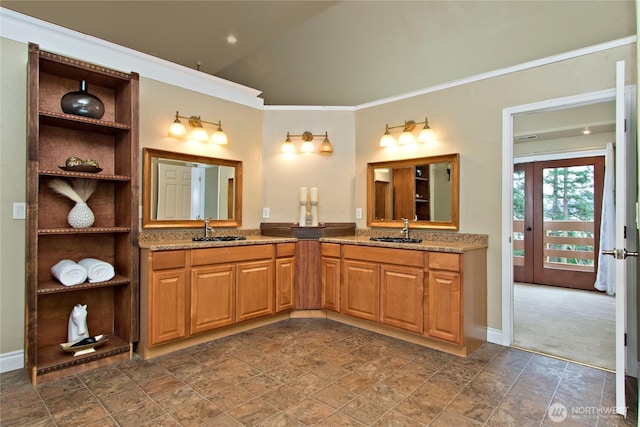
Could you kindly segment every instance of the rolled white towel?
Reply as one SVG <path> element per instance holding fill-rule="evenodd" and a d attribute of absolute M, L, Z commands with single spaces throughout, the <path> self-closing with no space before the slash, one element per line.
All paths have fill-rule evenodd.
<path fill-rule="evenodd" d="M 110 264 L 104 261 L 99 260 L 94 258 L 86 258 L 79 261 L 79 264 L 87 270 L 89 282 L 93 283 L 107 281 L 113 278 L 115 275 L 114 267 Z"/>
<path fill-rule="evenodd" d="M 80 284 L 85 282 L 88 276 L 87 269 L 81 265 L 69 259 L 63 259 L 53 266 L 51 270 L 52 275 L 64 285 L 69 286 Z"/>

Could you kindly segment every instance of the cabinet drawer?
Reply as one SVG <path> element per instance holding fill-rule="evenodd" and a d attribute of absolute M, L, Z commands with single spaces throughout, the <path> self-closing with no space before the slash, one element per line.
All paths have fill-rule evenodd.
<path fill-rule="evenodd" d="M 191 250 L 191 266 L 218 264 L 230 262 L 240 262 L 250 260 L 255 260 L 273 258 L 275 252 L 273 244 L 266 244 L 262 245 L 256 245 L 212 248 L 198 249 Z"/>
<path fill-rule="evenodd" d="M 423 252 L 418 250 L 410 250 L 391 248 L 369 247 L 354 245 L 343 245 L 343 255 L 345 259 L 355 259 L 390 264 L 423 267 Z"/>
<path fill-rule="evenodd" d="M 276 255 L 278 258 L 287 257 L 291 257 L 295 255 L 295 243 L 281 243 L 276 245 Z"/>
<path fill-rule="evenodd" d="M 460 254 L 454 253 L 432 252 L 428 252 L 428 269 L 444 270 L 453 271 L 457 272 L 460 271 Z"/>
<path fill-rule="evenodd" d="M 331 243 L 322 243 L 321 246 L 321 254 L 322 256 L 331 257 L 340 257 L 340 246 L 339 244 Z"/>
<path fill-rule="evenodd" d="M 161 270 L 169 269 L 184 268 L 187 264 L 187 251 L 183 250 L 179 250 L 175 251 L 163 251 L 153 252 L 152 257 L 152 267 L 154 271 Z"/>

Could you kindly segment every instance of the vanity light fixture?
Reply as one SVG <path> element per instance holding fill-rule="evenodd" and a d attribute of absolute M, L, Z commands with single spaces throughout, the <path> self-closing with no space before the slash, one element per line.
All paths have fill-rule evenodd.
<path fill-rule="evenodd" d="M 424 124 L 424 126 L 421 130 L 418 136 L 417 141 L 421 143 L 429 142 L 435 139 L 435 135 L 429 126 L 428 120 L 425 116 L 425 121 L 421 122 L 416 122 L 412 120 L 405 121 L 403 125 L 392 126 L 386 125 L 385 127 L 385 131 L 380 141 L 380 147 L 386 147 L 393 146 L 397 144 L 401 145 L 406 145 L 415 143 L 416 139 L 412 132 L 416 127 L 416 125 Z M 397 143 L 395 137 L 388 131 L 399 128 L 404 128 L 398 139 Z"/>
<path fill-rule="evenodd" d="M 181 116 L 177 110 L 176 113 L 174 122 L 170 125 L 168 133 L 170 136 L 181 139 L 190 139 L 201 142 L 205 142 L 209 141 L 216 144 L 224 145 L 228 142 L 227 137 L 221 126 L 221 121 L 213 122 L 202 120 L 200 116 Z M 218 127 L 210 135 L 203 126 L 203 123 L 210 124 Z M 187 130 L 180 120 L 181 118 L 187 120 L 191 129 L 189 134 Z"/>
<path fill-rule="evenodd" d="M 299 135 L 295 135 L 288 132 L 286 138 L 281 147 L 281 151 L 284 153 L 296 153 L 296 147 L 291 140 L 292 137 L 297 138 L 301 138 L 303 142 L 300 146 L 300 153 L 312 153 L 316 151 L 313 141 L 314 137 L 324 137 L 323 141 L 319 144 L 318 151 L 321 154 L 331 154 L 333 151 L 333 147 L 328 138 L 328 131 L 323 135 L 315 135 L 308 131 L 306 131 Z"/>

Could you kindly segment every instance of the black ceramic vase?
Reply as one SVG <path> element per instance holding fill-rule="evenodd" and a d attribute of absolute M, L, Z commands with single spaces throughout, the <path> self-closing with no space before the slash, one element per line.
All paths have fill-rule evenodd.
<path fill-rule="evenodd" d="M 99 119 L 104 115 L 104 104 L 99 98 L 89 93 L 87 89 L 87 82 L 84 80 L 80 80 L 80 90 L 67 93 L 61 98 L 61 107 L 64 113 Z"/>

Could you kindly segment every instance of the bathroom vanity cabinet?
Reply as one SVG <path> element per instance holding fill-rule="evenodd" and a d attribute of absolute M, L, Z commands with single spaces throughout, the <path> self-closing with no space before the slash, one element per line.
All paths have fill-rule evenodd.
<path fill-rule="evenodd" d="M 179 341 L 248 321 L 267 317 L 293 308 L 293 288 L 295 273 L 295 243 L 256 244 L 256 245 L 157 250 L 141 249 L 141 336 L 137 352 L 146 358 L 166 351 L 157 348 L 169 343 L 179 343 L 167 349 L 173 350 L 180 347 Z M 193 343 L 185 341 L 185 346 Z"/>
<path fill-rule="evenodd" d="M 427 344 L 456 354 L 467 355 L 486 341 L 486 248 L 471 245 L 456 252 L 440 252 L 437 247 L 427 249 L 423 246 L 416 246 L 412 249 L 326 242 L 325 238 L 322 244 L 322 267 L 323 309 L 327 310 L 328 317 L 347 322 L 351 319 L 364 319 L 367 323 L 355 322 L 357 326 L 379 326 L 386 328 L 380 332 L 396 331 L 409 332 L 402 337 L 425 338 Z"/>

